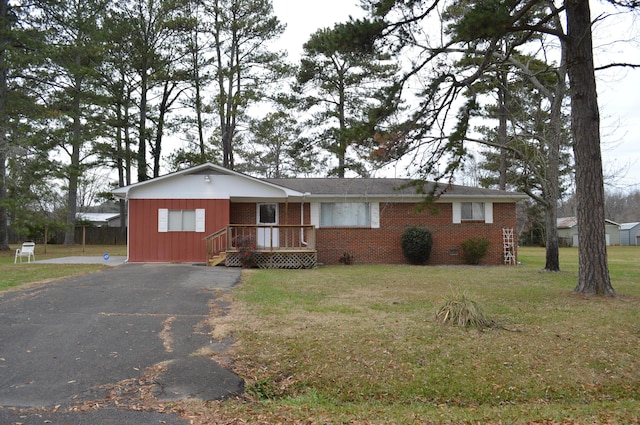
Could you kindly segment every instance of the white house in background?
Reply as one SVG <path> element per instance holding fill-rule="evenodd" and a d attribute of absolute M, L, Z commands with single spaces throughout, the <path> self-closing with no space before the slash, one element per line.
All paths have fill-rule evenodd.
<path fill-rule="evenodd" d="M 77 219 L 86 222 L 90 222 L 92 226 L 99 227 L 120 227 L 120 213 L 77 213 L 76 217 Z"/>
<path fill-rule="evenodd" d="M 636 246 L 640 245 L 640 222 L 633 222 L 629 223 L 622 223 L 620 226 L 620 244 L 624 246 Z"/>
<path fill-rule="evenodd" d="M 570 246 L 577 247 L 579 242 L 578 239 L 578 226 L 576 217 L 565 217 L 557 219 L 557 225 L 559 242 L 561 246 Z M 620 239 L 621 235 L 620 226 L 621 225 L 611 220 L 605 219 L 606 245 L 620 245 Z"/>

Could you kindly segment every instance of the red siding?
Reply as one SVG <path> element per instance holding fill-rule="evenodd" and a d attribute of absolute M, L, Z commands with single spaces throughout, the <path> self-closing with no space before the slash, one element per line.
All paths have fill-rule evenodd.
<path fill-rule="evenodd" d="M 129 204 L 129 262 L 206 262 L 206 246 L 203 238 L 229 224 L 229 218 L 230 204 L 229 200 L 186 199 L 182 200 L 159 199 L 130 199 Z M 158 211 L 161 207 L 171 210 L 186 210 L 205 209 L 205 232 L 158 232 Z"/>

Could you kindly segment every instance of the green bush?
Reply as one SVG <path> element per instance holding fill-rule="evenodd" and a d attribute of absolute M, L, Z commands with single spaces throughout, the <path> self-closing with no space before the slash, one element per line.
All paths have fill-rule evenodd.
<path fill-rule="evenodd" d="M 481 260 L 485 257 L 488 251 L 489 245 L 489 241 L 485 238 L 472 238 L 465 241 L 461 244 L 462 256 L 466 264 L 476 265 L 479 264 Z"/>
<path fill-rule="evenodd" d="M 401 238 L 401 244 L 404 255 L 410 263 L 419 265 L 424 264 L 428 261 L 431 252 L 433 241 L 431 232 L 427 228 L 415 226 L 406 229 Z"/>

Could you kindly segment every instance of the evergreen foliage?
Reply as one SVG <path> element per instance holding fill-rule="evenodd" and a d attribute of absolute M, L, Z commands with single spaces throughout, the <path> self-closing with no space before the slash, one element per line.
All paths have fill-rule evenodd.
<path fill-rule="evenodd" d="M 401 237 L 401 245 L 404 256 L 407 260 L 413 264 L 420 265 L 424 264 L 429 260 L 433 243 L 432 233 L 427 228 L 415 226 L 413 226 L 406 229 Z"/>
<path fill-rule="evenodd" d="M 398 68 L 389 55 L 379 51 L 374 42 L 382 27 L 378 23 L 367 21 L 352 21 L 319 30 L 304 44 L 304 55 L 298 68 L 296 90 L 300 99 L 300 109 L 308 111 L 313 115 L 305 124 L 314 131 L 309 138 L 335 162 L 327 174 L 343 178 L 349 171 L 361 176 L 368 176 L 371 162 L 371 118 L 381 106 L 384 100 L 379 94 L 379 87 L 392 84 Z M 381 117 L 377 116 L 376 125 L 382 125 Z"/>
<path fill-rule="evenodd" d="M 488 252 L 489 247 L 490 243 L 486 238 L 471 238 L 462 242 L 461 246 L 462 256 L 465 262 L 466 263 L 472 265 L 478 265 Z"/>

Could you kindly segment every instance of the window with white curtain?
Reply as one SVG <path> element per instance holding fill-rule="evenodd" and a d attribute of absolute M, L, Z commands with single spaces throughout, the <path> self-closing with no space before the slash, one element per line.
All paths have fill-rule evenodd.
<path fill-rule="evenodd" d="M 370 207 L 369 203 L 363 202 L 338 202 L 334 203 L 321 203 L 320 214 L 320 227 L 371 227 L 370 212 Z"/>
<path fill-rule="evenodd" d="M 461 202 L 461 220 L 472 220 L 485 221 L 485 206 L 483 202 Z"/>

